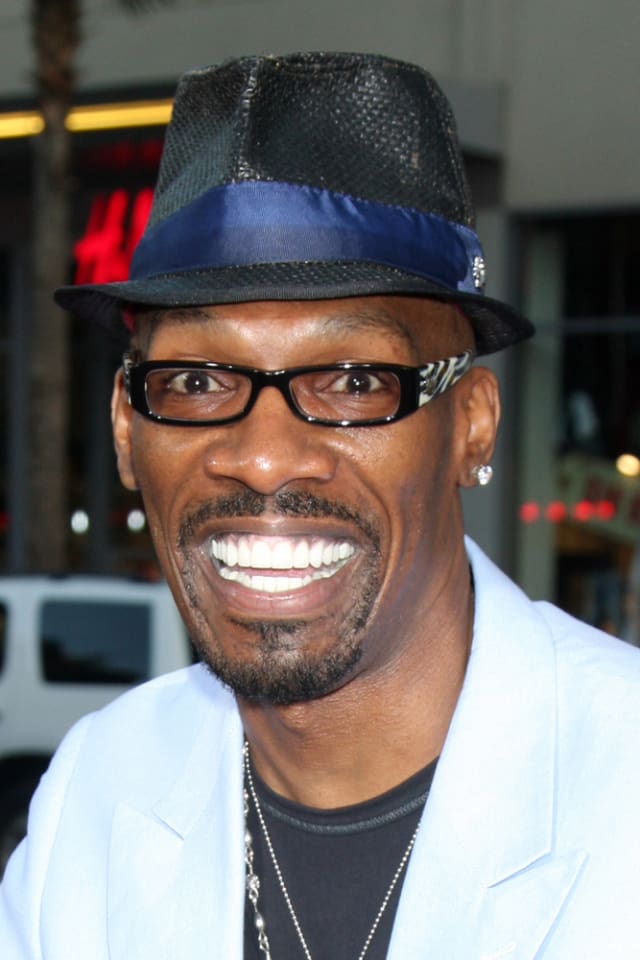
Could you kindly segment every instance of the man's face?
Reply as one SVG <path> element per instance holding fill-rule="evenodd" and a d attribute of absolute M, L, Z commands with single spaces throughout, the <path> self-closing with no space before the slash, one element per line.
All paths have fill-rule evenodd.
<path fill-rule="evenodd" d="M 276 389 L 266 387 L 246 419 L 226 425 L 199 427 L 155 424 L 130 409 L 118 378 L 114 396 L 114 425 L 121 477 L 127 486 L 140 488 L 159 559 L 201 656 L 241 697 L 258 702 L 289 703 L 324 696 L 357 677 L 391 671 L 423 635 L 461 549 L 462 525 L 456 488 L 473 464 L 464 400 L 476 371 L 472 371 L 453 389 L 401 421 L 385 426 L 340 428 L 308 424 L 296 418 Z M 163 312 L 140 323 L 140 345 L 149 360 L 206 360 L 271 370 L 344 361 L 375 362 L 414 365 L 460 353 L 473 345 L 470 329 L 454 308 L 419 298 L 373 297 L 330 301 L 252 303 Z"/>

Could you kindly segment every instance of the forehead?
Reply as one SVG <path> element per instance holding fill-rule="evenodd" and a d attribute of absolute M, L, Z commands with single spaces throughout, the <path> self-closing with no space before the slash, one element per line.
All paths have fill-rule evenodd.
<path fill-rule="evenodd" d="M 474 340 L 469 322 L 455 306 L 428 298 L 397 296 L 373 296 L 315 301 L 267 301 L 222 305 L 143 310 L 136 314 L 135 337 L 137 346 L 144 350 L 169 346 L 173 349 L 190 350 L 210 339 L 220 349 L 235 348 L 263 351 L 266 344 L 309 353 L 308 361 L 312 363 L 318 346 L 367 350 L 379 345 L 406 354 L 406 362 L 438 358 L 472 348 Z"/>

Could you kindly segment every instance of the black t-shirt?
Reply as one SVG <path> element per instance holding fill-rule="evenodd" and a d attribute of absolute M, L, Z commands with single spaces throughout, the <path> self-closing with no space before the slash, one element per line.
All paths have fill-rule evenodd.
<path fill-rule="evenodd" d="M 421 816 L 436 766 L 434 762 L 394 789 L 363 804 L 328 811 L 309 808 L 291 802 L 273 793 L 253 771 L 254 784 L 284 880 L 313 960 L 357 960 L 392 880 Z M 253 803 L 250 798 L 248 823 L 255 851 L 254 869 L 261 881 L 258 907 L 264 919 L 273 960 L 304 960 L 304 953 L 277 879 Z M 385 960 L 406 866 L 397 883 L 366 954 L 366 960 Z M 253 906 L 246 900 L 244 960 L 266 960 L 258 948 Z"/>

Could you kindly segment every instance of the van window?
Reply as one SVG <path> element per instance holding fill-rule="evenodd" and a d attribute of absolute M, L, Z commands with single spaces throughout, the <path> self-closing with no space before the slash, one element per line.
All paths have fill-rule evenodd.
<path fill-rule="evenodd" d="M 42 604 L 40 622 L 40 654 L 42 674 L 47 681 L 54 683 L 132 684 L 146 680 L 150 674 L 150 609 L 144 604 L 67 600 L 49 600 Z"/>

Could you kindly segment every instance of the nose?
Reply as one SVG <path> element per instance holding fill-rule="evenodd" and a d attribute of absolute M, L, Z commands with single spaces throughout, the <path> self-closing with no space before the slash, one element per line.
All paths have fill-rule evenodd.
<path fill-rule="evenodd" d="M 239 481 L 256 492 L 272 495 L 293 481 L 302 480 L 328 481 L 334 476 L 336 467 L 336 453 L 331 444 L 332 428 L 309 424 L 294 415 L 279 390 L 271 385 L 262 389 L 251 412 L 240 421 L 212 429 L 210 442 L 206 451 L 205 472 L 213 478 L 225 477 Z"/>

